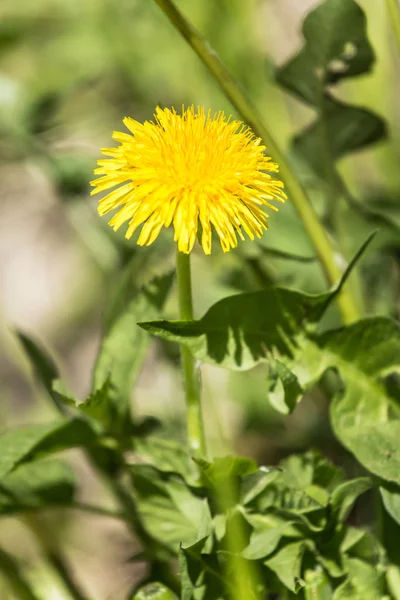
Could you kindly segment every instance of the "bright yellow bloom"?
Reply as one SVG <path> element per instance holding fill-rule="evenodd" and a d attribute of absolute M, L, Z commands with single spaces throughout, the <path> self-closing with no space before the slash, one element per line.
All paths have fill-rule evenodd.
<path fill-rule="evenodd" d="M 98 211 L 100 215 L 119 208 L 110 221 L 115 231 L 125 222 L 129 222 L 126 237 L 130 238 L 139 226 L 143 225 L 138 240 L 138 245 L 151 245 L 164 227 L 173 226 L 179 251 L 189 253 L 192 249 L 201 224 L 201 243 L 206 255 L 211 253 L 212 226 L 218 234 L 224 253 L 237 246 L 237 235 L 243 240 L 245 231 L 250 238 L 260 237 L 267 226 L 267 214 L 261 209 L 265 206 L 277 210 L 270 202 L 274 199 L 284 203 L 283 183 L 269 175 L 278 171 L 278 165 L 265 155 L 265 147 L 242 122 L 225 118 L 223 111 L 213 115 L 202 108 L 195 110 L 193 106 L 178 114 L 174 110 L 156 108 L 155 122 L 140 123 L 127 117 L 123 122 L 132 134 L 114 132 L 113 139 L 121 144 L 116 148 L 103 149 L 102 153 L 110 158 L 98 161 L 99 166 L 94 173 L 102 176 L 90 183 L 95 187 L 93 194 L 117 187 L 99 201 Z"/>

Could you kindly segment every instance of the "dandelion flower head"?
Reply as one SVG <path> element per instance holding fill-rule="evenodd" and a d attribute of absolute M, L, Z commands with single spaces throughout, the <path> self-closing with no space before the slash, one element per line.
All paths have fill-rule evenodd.
<path fill-rule="evenodd" d="M 284 202 L 283 183 L 270 175 L 278 172 L 278 167 L 265 153 L 266 148 L 242 122 L 225 117 L 223 111 L 213 114 L 192 106 L 178 114 L 175 110 L 157 108 L 154 121 L 141 123 L 126 117 L 124 123 L 130 133 L 114 132 L 113 139 L 119 143 L 119 147 L 103 149 L 102 153 L 108 158 L 99 161 L 95 174 L 100 176 L 90 184 L 95 187 L 91 194 L 112 190 L 99 201 L 98 210 L 100 216 L 117 209 L 109 224 L 116 230 L 127 221 L 126 237 L 130 238 L 138 227 L 142 226 L 137 243 L 141 245 L 151 245 L 164 227 L 174 226 L 174 238 L 180 252 L 190 253 L 200 229 L 201 244 L 206 255 L 211 253 L 212 230 L 216 230 L 224 253 L 237 246 L 237 237 L 244 239 L 244 232 L 252 239 L 261 236 L 267 228 L 267 215 L 262 208 L 277 209 L 270 201 Z"/>

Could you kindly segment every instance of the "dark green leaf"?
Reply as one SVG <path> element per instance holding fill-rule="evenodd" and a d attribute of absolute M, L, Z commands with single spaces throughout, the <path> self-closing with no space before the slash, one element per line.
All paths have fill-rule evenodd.
<path fill-rule="evenodd" d="M 319 176 L 328 178 L 332 168 L 332 162 L 349 153 L 376 142 L 383 138 L 386 133 L 385 123 L 377 115 L 366 109 L 350 106 L 335 101 L 325 102 L 323 115 L 320 120 L 316 121 L 300 134 L 294 138 L 293 147 L 298 156 L 305 158 Z"/>
<path fill-rule="evenodd" d="M 283 288 L 271 287 L 258 292 L 238 294 L 224 299 L 212 306 L 201 319 L 187 322 L 183 321 L 157 321 L 140 323 L 141 327 L 162 338 L 188 345 L 196 358 L 232 369 L 241 370 L 249 369 L 259 362 L 268 360 L 269 353 L 282 355 L 293 358 L 299 343 L 298 336 L 303 333 L 306 326 L 317 322 L 340 291 L 350 274 L 355 264 L 368 246 L 374 236 L 373 233 L 361 247 L 349 265 L 338 284 L 329 292 L 314 296 Z"/>
<path fill-rule="evenodd" d="M 271 405 L 279 412 L 283 414 L 288 414 L 292 412 L 296 406 L 298 400 L 301 396 L 303 391 L 296 377 L 285 364 L 275 359 L 270 361 L 269 379 L 272 379 L 273 388 L 269 390 L 268 398 Z"/>
<path fill-rule="evenodd" d="M 150 340 L 149 336 L 137 325 L 138 321 L 155 318 L 160 313 L 170 289 L 172 281 L 172 273 L 162 277 L 156 278 L 148 285 L 144 287 L 131 301 L 125 309 L 113 321 L 103 340 L 97 359 L 94 372 L 94 390 L 100 388 L 108 378 L 110 378 L 113 394 L 122 413 L 127 408 L 133 384 L 143 363 Z"/>
<path fill-rule="evenodd" d="M 34 374 L 44 387 L 53 401 L 59 411 L 64 414 L 66 413 L 66 408 L 59 393 L 53 388 L 53 382 L 59 378 L 58 370 L 53 360 L 38 344 L 25 334 L 17 332 L 18 337 L 23 346 L 26 353 L 32 364 L 34 370 Z"/>
<path fill-rule="evenodd" d="M 1 478 L 22 463 L 56 452 L 66 449 L 81 446 L 89 446 L 95 442 L 97 437 L 92 428 L 84 421 L 77 419 L 66 421 L 61 420 L 42 425 L 33 425 L 8 431 L 0 436 L 0 474 Z"/>
<path fill-rule="evenodd" d="M 10 515 L 21 511 L 56 506 L 67 506 L 72 503 L 75 490 L 75 483 L 73 473 L 67 465 L 59 461 L 46 459 L 32 463 L 21 465 L 12 472 L 2 478 L 0 485 L 0 515 Z"/>
<path fill-rule="evenodd" d="M 182 589 L 181 596 L 181 600 L 225 600 L 226 594 L 224 576 L 221 566 L 215 553 L 211 554 L 204 554 L 203 551 L 207 538 L 203 538 L 194 544 L 188 547 L 180 549 L 179 559 L 181 583 Z"/>
<path fill-rule="evenodd" d="M 374 61 L 374 54 L 367 37 L 366 24 L 366 19 L 360 6 L 353 0 L 325 0 L 305 17 L 302 29 L 305 41 L 304 47 L 297 56 L 277 71 L 277 79 L 279 83 L 306 101 L 318 105 L 325 86 L 334 83 L 343 78 L 355 76 L 369 71 Z"/>

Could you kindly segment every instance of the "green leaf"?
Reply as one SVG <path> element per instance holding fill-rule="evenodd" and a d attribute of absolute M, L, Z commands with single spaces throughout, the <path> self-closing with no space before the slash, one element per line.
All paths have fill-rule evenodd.
<path fill-rule="evenodd" d="M 305 585 L 304 590 L 305 596 L 305 600 L 332 600 L 332 589 L 329 581 L 324 571 L 321 568 L 317 570 L 307 570 L 305 573 Z"/>
<path fill-rule="evenodd" d="M 309 295 L 283 288 L 272 287 L 256 292 L 239 294 L 223 299 L 210 308 L 201 319 L 190 321 L 157 321 L 140 323 L 141 327 L 155 335 L 168 340 L 186 344 L 198 359 L 235 370 L 246 370 L 261 362 L 268 361 L 269 354 L 276 354 L 293 358 L 299 343 L 298 336 L 304 333 L 306 326 L 317 322 L 340 291 L 350 274 L 354 266 L 373 238 L 373 233 L 361 247 L 347 268 L 340 281 L 331 291 L 318 295 Z"/>
<path fill-rule="evenodd" d="M 10 472 L 22 463 L 59 451 L 70 448 L 82 446 L 89 446 L 97 440 L 97 436 L 87 422 L 77 419 L 61 420 L 42 425 L 33 425 L 7 431 L 0 436 L 0 479 Z"/>
<path fill-rule="evenodd" d="M 386 134 L 385 122 L 372 112 L 366 109 L 350 106 L 338 101 L 325 101 L 320 119 L 313 123 L 293 140 L 293 148 L 298 156 L 304 157 L 319 176 L 329 178 L 329 173 L 332 168 L 329 164 L 345 155 L 365 147 L 382 139 Z"/>
<path fill-rule="evenodd" d="M 296 377 L 285 364 L 275 359 L 270 361 L 270 366 L 269 379 L 272 380 L 272 389 L 269 390 L 268 398 L 271 405 L 279 412 L 286 415 L 292 412 L 296 406 L 298 400 L 301 396 L 303 391 Z"/>
<path fill-rule="evenodd" d="M 211 554 L 202 554 L 207 538 L 203 538 L 194 544 L 185 548 L 181 547 L 179 555 L 179 560 L 181 584 L 182 589 L 181 594 L 181 600 L 225 600 L 226 596 L 226 591 L 225 587 L 230 585 L 224 582 L 224 575 L 217 557 L 215 553 Z"/>
<path fill-rule="evenodd" d="M 400 327 L 389 318 L 378 317 L 359 321 L 352 325 L 318 335 L 312 334 L 303 342 L 301 349 L 296 356 L 292 370 L 304 388 L 312 386 L 329 367 L 337 369 L 343 382 L 343 389 L 331 404 L 331 418 L 333 429 L 340 440 L 368 470 L 386 480 L 400 482 L 400 449 L 399 445 L 400 421 L 389 421 L 389 408 L 393 403 L 397 407 L 397 400 L 389 395 L 391 390 L 384 384 L 384 379 L 391 373 L 399 370 L 400 362 Z"/>
<path fill-rule="evenodd" d="M 151 464 L 159 470 L 166 473 L 175 473 L 180 475 L 188 482 L 195 483 L 198 478 L 198 473 L 194 462 L 189 456 L 185 447 L 180 444 L 152 436 L 148 436 L 147 438 L 135 438 L 135 454 L 142 460 Z"/>
<path fill-rule="evenodd" d="M 353 0 L 326 0 L 309 13 L 304 20 L 302 30 L 305 41 L 305 45 L 299 54 L 278 70 L 276 76 L 279 83 L 309 103 L 318 105 L 322 93 L 326 85 L 335 83 L 341 79 L 365 73 L 370 70 L 374 61 L 374 52 L 367 38 L 366 19 L 361 7 Z"/>
<path fill-rule="evenodd" d="M 345 521 L 347 518 L 357 498 L 362 494 L 374 487 L 374 483 L 371 478 L 365 477 L 361 477 L 350 481 L 347 481 L 339 486 L 333 491 L 330 503 L 337 516 L 339 521 Z"/>
<path fill-rule="evenodd" d="M 160 541 L 174 553 L 178 552 L 180 544 L 190 544 L 200 538 L 209 534 L 211 530 L 211 517 L 207 501 L 196 496 L 185 483 L 182 478 L 174 474 L 167 474 L 149 465 L 139 464 L 130 465 L 132 474 L 138 510 L 146 528 L 155 539 Z"/>
<path fill-rule="evenodd" d="M 48 353 L 43 350 L 37 343 L 25 334 L 21 332 L 16 332 L 17 336 L 23 347 L 33 367 L 35 375 L 45 388 L 57 408 L 62 414 L 66 414 L 66 407 L 60 395 L 53 387 L 53 382 L 59 378 L 58 370 L 53 360 Z"/>
<path fill-rule="evenodd" d="M 31 463 L 21 465 L 12 472 L 2 478 L 0 485 L 0 515 L 11 515 L 26 510 L 30 510 L 55 506 L 67 506 L 72 503 L 75 491 L 75 484 L 73 472 L 67 465 L 59 461 L 46 459 Z"/>
<path fill-rule="evenodd" d="M 243 476 L 240 483 L 240 501 L 244 506 L 253 502 L 266 488 L 270 484 L 279 476 L 280 470 L 275 467 L 260 467 L 257 472 Z"/>
<path fill-rule="evenodd" d="M 276 351 L 284 355 L 291 354 L 295 337 L 299 329 L 307 323 L 317 320 L 321 309 L 326 301 L 326 296 L 310 296 L 282 288 L 271 287 L 259 292 L 238 294 L 221 300 L 211 307 L 201 319 L 189 322 L 181 321 L 158 321 L 139 323 L 142 328 L 164 339 L 188 345 L 196 357 L 201 360 L 236 370 L 246 370 L 263 361 L 267 361 L 269 352 Z"/>
<path fill-rule="evenodd" d="M 283 584 L 291 591 L 295 593 L 303 586 L 300 579 L 302 559 L 306 547 L 304 542 L 295 542 L 287 544 L 269 559 L 263 562 L 265 565 L 274 572 Z"/>
<path fill-rule="evenodd" d="M 101 345 L 95 366 L 93 378 L 93 390 L 99 389 L 109 377 L 112 387 L 112 393 L 121 412 L 125 410 L 129 400 L 133 384 L 143 363 L 150 341 L 149 337 L 137 324 L 139 320 L 156 318 L 162 309 L 171 287 L 173 274 L 170 274 L 153 279 L 151 283 L 145 286 L 141 290 L 122 311 L 118 317 L 114 317 Z"/>
<path fill-rule="evenodd" d="M 384 506 L 387 511 L 394 520 L 400 525 L 400 486 L 393 484 L 387 484 L 380 487 L 380 491 L 382 498 Z"/>
<path fill-rule="evenodd" d="M 152 582 L 139 589 L 134 596 L 132 600 L 177 600 L 177 598 L 173 592 L 162 584 L 158 582 Z"/>
<path fill-rule="evenodd" d="M 328 87 L 342 79 L 368 72 L 374 61 L 374 54 L 367 37 L 365 16 L 359 5 L 353 0 L 326 0 L 314 10 L 308 14 L 303 23 L 304 47 L 297 55 L 277 71 L 276 80 L 284 87 L 317 109 L 319 118 L 294 139 L 294 148 L 298 156 L 305 158 L 319 175 L 331 179 L 332 167 L 331 163 L 345 154 L 380 140 L 386 133 L 385 123 L 377 115 L 365 109 L 347 105 L 333 98 Z"/>
<path fill-rule="evenodd" d="M 276 549 L 281 539 L 284 534 L 292 524 L 292 521 L 287 521 L 276 527 L 272 526 L 268 529 L 256 530 L 251 534 L 250 540 L 248 546 L 242 551 L 242 557 L 248 560 L 259 560 L 268 556 Z"/>
<path fill-rule="evenodd" d="M 359 598 L 363 600 L 378 600 L 382 598 L 385 592 L 384 571 L 377 569 L 376 565 L 371 565 L 359 559 L 351 558 L 346 560 L 346 564 L 349 574 L 348 578 L 335 592 L 333 596 L 334 600 L 355 600 Z"/>
<path fill-rule="evenodd" d="M 294 454 L 285 459 L 280 462 L 280 467 L 282 471 L 281 479 L 289 487 L 303 490 L 307 490 L 312 486 L 318 486 L 324 488 L 329 491 L 333 489 L 344 480 L 344 473 L 324 457 L 317 450 L 312 450 L 302 454 Z"/>
<path fill-rule="evenodd" d="M 118 411 L 115 403 L 111 397 L 111 386 L 110 381 L 108 378 L 101 387 L 92 394 L 84 401 L 80 402 L 62 395 L 63 401 L 67 404 L 74 407 L 81 413 L 95 422 L 100 433 L 104 433 L 118 437 L 122 432 L 121 416 Z"/>

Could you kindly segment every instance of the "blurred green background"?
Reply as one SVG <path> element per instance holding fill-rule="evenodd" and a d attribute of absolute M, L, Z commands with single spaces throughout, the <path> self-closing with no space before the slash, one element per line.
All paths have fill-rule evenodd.
<path fill-rule="evenodd" d="M 96 212 L 97 200 L 89 197 L 89 184 L 101 148 L 111 145 L 111 131 L 123 129 L 122 118 L 151 119 L 155 106 L 201 105 L 216 110 L 234 112 L 211 76 L 151 0 L 0 0 L 0 330 L 1 428 L 45 420 L 53 410 L 34 384 L 27 363 L 13 335 L 14 328 L 28 332 L 56 354 L 69 387 L 82 399 L 89 389 L 90 373 L 100 338 L 102 317 L 126 266 L 134 258 L 133 280 L 143 282 L 172 265 L 174 248 L 168 231 L 151 249 L 139 248 L 111 231 Z M 292 135 L 312 120 L 314 112 L 280 90 L 274 82 L 274 67 L 286 61 L 302 45 L 300 27 L 305 13 L 317 3 L 310 0 L 182 0 L 176 3 L 207 38 L 254 101 L 275 138 L 289 154 Z M 217 455 L 236 450 L 270 464 L 289 452 L 318 446 L 337 461 L 347 464 L 347 456 L 341 456 L 329 430 L 326 401 L 317 392 L 308 398 L 291 417 L 284 420 L 268 407 L 264 369 L 232 374 L 206 365 L 202 368 L 206 418 L 212 451 Z M 375 111 L 388 122 L 389 137 L 383 143 L 340 161 L 339 168 L 355 198 L 400 224 L 398 149 L 400 143 L 399 62 L 384 2 L 358 0 L 368 17 L 368 31 L 377 59 L 372 73 L 341 84 L 336 92 L 340 98 Z M 211 257 L 205 257 L 198 247 L 193 254 L 195 308 L 198 317 L 218 298 L 275 281 L 314 293 L 326 287 L 313 250 L 289 202 L 270 218 L 271 227 L 261 241 L 244 244 L 226 256 L 216 247 Z M 123 598 L 140 567 L 128 563 L 133 550 L 120 526 L 92 518 L 85 519 L 69 516 L 65 537 L 75 566 L 102 598 Z M 168 435 L 183 437 L 183 404 L 176 349 L 155 340 L 136 389 L 133 408 L 135 416 L 153 415 L 165 422 Z M 389 228 L 382 228 L 362 266 L 363 281 L 356 287 L 367 314 L 398 314 L 400 238 Z M 376 225 L 351 209 L 343 209 L 341 217 L 342 248 L 348 260 Z M 29 562 L 35 553 L 15 522 L 2 520 L 1 538 Z M 299 172 L 322 218 L 325 210 L 324 185 L 298 163 Z M 101 494 L 78 454 L 72 453 L 70 459 L 82 473 L 82 497 Z M 167 306 L 167 317 L 177 316 L 174 295 Z M 50 585 L 46 573 L 37 572 L 38 585 Z M 61 598 L 55 589 L 51 598 Z"/>

